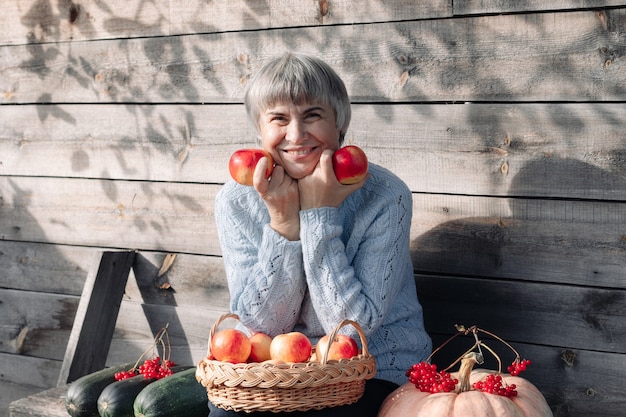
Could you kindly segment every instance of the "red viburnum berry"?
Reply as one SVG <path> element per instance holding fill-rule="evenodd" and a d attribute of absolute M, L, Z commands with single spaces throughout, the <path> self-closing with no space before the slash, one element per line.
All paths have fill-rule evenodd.
<path fill-rule="evenodd" d="M 411 383 L 415 385 L 420 391 L 432 393 L 443 392 L 450 392 L 454 390 L 459 380 L 452 378 L 450 373 L 443 371 L 437 372 L 437 368 L 435 364 L 431 364 L 426 362 L 421 362 L 413 365 L 406 373 L 406 375 Z"/>
<path fill-rule="evenodd" d="M 138 371 L 147 379 L 160 379 L 170 375 L 174 372 L 171 369 L 171 367 L 175 366 L 175 363 L 169 360 L 163 360 L 162 361 L 160 357 L 156 357 L 152 359 L 146 359 L 143 364 L 139 366 Z"/>
<path fill-rule="evenodd" d="M 476 390 L 488 393 L 508 397 L 512 397 L 517 396 L 516 384 L 506 384 L 501 375 L 497 374 L 490 374 L 484 379 L 476 382 L 471 386 Z"/>
<path fill-rule="evenodd" d="M 136 371 L 131 369 L 132 370 L 127 370 L 118 372 L 114 374 L 114 377 L 116 381 L 118 381 L 134 377 L 135 376 L 139 374 Z"/>
<path fill-rule="evenodd" d="M 518 376 L 519 374 L 527 369 L 527 366 L 531 365 L 531 361 L 527 359 L 524 359 L 520 361 L 516 359 L 512 364 L 507 367 L 507 370 L 511 376 Z"/>

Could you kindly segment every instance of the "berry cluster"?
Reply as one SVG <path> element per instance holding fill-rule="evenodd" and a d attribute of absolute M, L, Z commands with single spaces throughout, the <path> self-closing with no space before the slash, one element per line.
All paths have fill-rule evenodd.
<path fill-rule="evenodd" d="M 517 360 L 507 367 L 507 370 L 511 376 L 517 376 L 522 372 L 526 370 L 527 366 L 531 365 L 531 361 L 526 359 L 524 359 L 520 361 Z"/>
<path fill-rule="evenodd" d="M 432 393 L 443 392 L 450 392 L 454 390 L 458 381 L 457 379 L 453 379 L 450 373 L 443 371 L 437 372 L 437 365 L 425 362 L 415 363 L 406 373 L 407 378 L 408 377 L 410 382 L 414 384 L 420 391 Z"/>
<path fill-rule="evenodd" d="M 506 397 L 514 397 L 518 395 L 515 384 L 508 384 L 501 375 L 501 361 L 499 356 L 478 338 L 478 333 L 482 332 L 505 344 L 515 355 L 515 360 L 506 368 L 511 376 L 517 376 L 531 365 L 531 361 L 526 359 L 520 360 L 520 355 L 509 343 L 492 333 L 474 326 L 467 328 L 462 325 L 455 325 L 458 332 L 433 351 L 426 361 L 414 364 L 406 371 L 406 375 L 411 383 L 415 385 L 420 391 L 429 393 L 448 392 L 454 391 L 459 392 L 465 392 L 471 389 Z M 457 373 L 457 378 L 453 378 L 451 374 L 445 371 L 437 372 L 436 365 L 429 363 L 432 356 L 457 336 L 472 334 L 475 341 L 474 345 L 445 370 L 450 368 L 460 361 L 461 364 Z M 484 360 L 481 347 L 492 353 L 498 361 L 498 371 L 477 382 L 470 384 L 470 375 L 475 364 L 483 364 Z"/>
<path fill-rule="evenodd" d="M 133 368 L 133 369 L 121 371 L 116 373 L 115 374 L 114 376 L 116 381 L 118 381 L 128 379 L 137 376 L 138 374 L 137 370 Z"/>
<path fill-rule="evenodd" d="M 133 369 L 117 372 L 114 377 L 117 381 L 131 378 L 138 375 L 142 375 L 147 379 L 160 379 L 170 375 L 173 373 L 171 367 L 176 365 L 167 359 L 162 361 L 160 357 L 156 357 L 152 359 L 146 359 L 143 364 L 138 367 L 132 368 Z"/>
<path fill-rule="evenodd" d="M 516 386 L 514 383 L 509 385 L 504 382 L 502 376 L 499 374 L 490 374 L 483 380 L 475 382 L 472 386 L 475 390 L 497 395 L 508 397 L 513 397 L 517 395 Z"/>
<path fill-rule="evenodd" d="M 504 382 L 501 375 L 497 374 L 492 374 L 482 381 L 478 381 L 472 385 L 473 388 L 480 391 L 507 397 L 512 397 L 517 395 L 516 386 L 515 384 L 504 386 Z M 531 363 L 531 361 L 526 359 L 521 360 L 517 359 L 507 367 L 507 370 L 511 376 L 517 376 L 522 372 L 526 370 Z"/>

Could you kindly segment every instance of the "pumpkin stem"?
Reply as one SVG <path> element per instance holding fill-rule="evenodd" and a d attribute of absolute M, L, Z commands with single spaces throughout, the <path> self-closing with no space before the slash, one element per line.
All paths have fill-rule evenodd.
<path fill-rule="evenodd" d="M 456 390 L 457 393 L 465 392 L 471 390 L 470 377 L 472 370 L 476 363 L 482 363 L 482 357 L 479 353 L 473 352 L 469 352 L 463 356 L 458 373 L 459 382 L 458 386 Z"/>

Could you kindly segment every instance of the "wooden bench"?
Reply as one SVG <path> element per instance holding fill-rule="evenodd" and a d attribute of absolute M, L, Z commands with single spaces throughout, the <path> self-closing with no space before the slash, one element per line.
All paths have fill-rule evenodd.
<path fill-rule="evenodd" d="M 59 377 L 58 386 L 49 390 L 10 403 L 9 411 L 11 416 L 68 416 L 65 406 L 65 396 L 69 383 L 85 375 L 104 368 L 114 331 L 122 299 L 130 271 L 135 258 L 135 252 L 101 252 L 95 257 L 93 265 L 86 280 Z"/>
<path fill-rule="evenodd" d="M 114 252 L 99 252 L 95 258 L 84 287 L 62 366 L 57 387 L 12 402 L 9 407 L 10 417 L 41 416 L 67 416 L 65 397 L 69 384 L 84 375 L 102 369 L 107 365 L 135 360 L 151 342 L 151 338 L 166 324 L 172 345 L 172 359 L 179 364 L 194 364 L 205 354 L 208 330 L 222 310 L 204 316 L 207 326 L 197 326 L 199 333 L 184 337 L 185 329 L 197 316 L 188 316 L 189 321 L 177 316 L 174 297 L 176 283 L 172 286 L 167 273 L 174 263 L 175 255 L 161 256 L 163 263 L 159 269 L 143 255 L 132 251 Z M 123 343 L 119 337 L 113 338 L 117 327 L 117 333 L 132 332 L 133 322 L 141 321 L 139 315 L 149 322 L 150 332 L 140 331 L 136 347 L 132 349 L 120 348 Z M 141 297 L 143 312 L 138 314 L 134 300 Z M 182 280 L 188 269 L 183 268 L 175 275 Z M 227 299 L 213 304 L 223 306 Z M 111 353 L 111 344 L 118 344 Z"/>

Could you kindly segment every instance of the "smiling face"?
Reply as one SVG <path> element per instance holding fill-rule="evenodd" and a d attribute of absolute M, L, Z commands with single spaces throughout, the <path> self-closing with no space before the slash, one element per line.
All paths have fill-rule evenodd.
<path fill-rule="evenodd" d="M 263 149 L 270 152 L 276 163 L 282 166 L 292 179 L 301 179 L 311 174 L 325 149 L 335 150 L 339 148 L 350 123 L 351 113 L 350 102 L 345 85 L 336 72 L 325 62 L 315 57 L 300 54 L 286 53 L 267 62 L 250 81 L 244 99 L 248 118 L 259 135 Z"/>
<path fill-rule="evenodd" d="M 340 147 L 340 130 L 336 127 L 335 111 L 330 106 L 317 103 L 304 103 L 300 104 L 288 103 L 279 103 L 262 110 L 259 116 L 259 127 L 262 147 L 271 154 L 277 165 L 281 165 L 292 179 L 301 179 L 311 174 L 317 165 L 324 150 L 329 149 L 335 151 Z"/>

